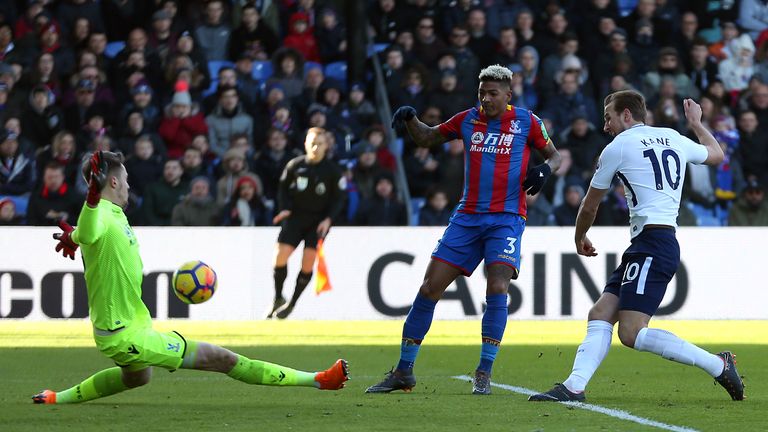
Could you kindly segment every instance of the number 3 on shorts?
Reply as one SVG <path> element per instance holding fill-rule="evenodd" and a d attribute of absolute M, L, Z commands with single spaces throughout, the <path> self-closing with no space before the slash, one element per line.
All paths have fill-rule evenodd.
<path fill-rule="evenodd" d="M 506 254 L 513 254 L 516 250 L 514 245 L 517 240 L 517 238 L 513 237 L 506 237 L 507 242 L 508 240 L 508 245 L 509 249 L 505 249 L 502 251 Z"/>

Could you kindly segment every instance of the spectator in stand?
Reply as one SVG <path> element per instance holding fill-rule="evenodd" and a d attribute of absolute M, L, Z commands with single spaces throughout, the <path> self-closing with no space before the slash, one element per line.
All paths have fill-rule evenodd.
<path fill-rule="evenodd" d="M 501 28 L 499 35 L 499 42 L 498 47 L 491 63 L 499 64 L 507 67 L 512 64 L 518 62 L 518 50 L 517 37 L 514 28 L 506 26 Z"/>
<path fill-rule="evenodd" d="M 287 99 L 292 100 L 301 94 L 303 87 L 303 78 L 302 78 L 304 63 L 304 58 L 300 52 L 292 48 L 282 48 L 275 52 L 272 60 L 274 72 L 272 77 L 267 80 L 267 85 L 279 85 L 283 90 Z"/>
<path fill-rule="evenodd" d="M 760 184 L 765 184 L 768 180 L 768 139 L 768 133 L 765 129 L 760 127 L 757 117 L 753 111 L 749 110 L 745 110 L 740 113 L 738 117 L 738 129 L 740 137 L 738 153 L 743 165 L 743 169 L 745 176 L 754 176 Z"/>
<path fill-rule="evenodd" d="M 139 137 L 136 141 L 132 150 L 126 160 L 125 165 L 128 176 L 128 182 L 130 186 L 130 193 L 135 197 L 143 197 L 148 186 L 158 180 L 163 176 L 164 166 L 164 161 L 162 155 L 155 151 L 153 141 L 149 136 L 145 135 Z"/>
<path fill-rule="evenodd" d="M 4 125 L 3 125 L 6 130 L 16 135 L 19 145 L 20 152 L 29 155 L 33 154 L 35 150 L 32 145 L 32 143 L 27 140 L 22 132 L 21 121 L 18 115 L 14 113 L 9 113 L 5 117 Z M 2 131 L 2 126 L 0 126 L 0 131 Z M 1 132 L 0 136 L 2 136 Z"/>
<path fill-rule="evenodd" d="M 321 11 L 319 23 L 315 29 L 315 35 L 318 45 L 319 56 L 323 63 L 328 63 L 338 61 L 346 61 L 347 45 L 347 38 L 346 29 L 340 21 L 336 10 L 330 7 L 326 7 Z"/>
<path fill-rule="evenodd" d="M 94 95 L 94 100 L 96 104 L 103 105 L 111 109 L 115 103 L 115 98 L 107 80 L 106 74 L 95 65 L 84 64 L 70 79 L 70 87 L 75 88 L 79 82 L 84 80 L 89 81 L 95 86 Z M 64 106 L 68 106 L 75 102 L 75 95 L 71 90 L 64 93 L 62 103 Z"/>
<path fill-rule="evenodd" d="M 534 27 L 534 13 L 529 9 L 523 9 L 518 14 L 515 21 L 515 29 L 517 38 L 518 46 L 522 47 L 527 46 L 533 46 L 534 43 L 538 35 Z"/>
<path fill-rule="evenodd" d="M 435 30 L 435 18 L 430 16 L 424 16 L 419 19 L 416 29 L 414 44 L 412 54 L 415 59 L 420 62 L 426 67 L 430 68 L 434 67 L 439 55 L 447 50 L 447 45 L 438 36 Z"/>
<path fill-rule="evenodd" d="M 209 130 L 209 141 L 213 152 L 219 155 L 223 155 L 230 146 L 230 139 L 233 134 L 242 133 L 246 134 L 250 139 L 253 135 L 253 118 L 245 112 L 240 102 L 238 90 L 235 87 L 228 86 L 217 89 L 218 102 L 217 106 L 211 114 L 207 116 L 205 120 Z"/>
<path fill-rule="evenodd" d="M 579 71 L 569 70 L 560 75 L 559 83 L 559 92 L 554 96 L 548 99 L 544 109 L 543 117 L 550 118 L 553 123 L 555 132 L 559 133 L 568 127 L 576 114 L 586 115 L 590 123 L 595 124 L 600 124 L 597 114 L 594 100 L 585 96 L 579 86 Z"/>
<path fill-rule="evenodd" d="M 53 55 L 57 70 L 60 79 L 67 77 L 73 72 L 75 63 L 74 52 L 68 47 L 62 44 L 60 31 L 54 23 L 48 23 L 41 28 L 39 32 L 39 53 L 46 52 Z"/>
<path fill-rule="evenodd" d="M 290 160 L 298 156 L 298 153 L 288 148 L 288 142 L 287 135 L 282 130 L 271 128 L 267 131 L 266 148 L 258 155 L 253 164 L 254 171 L 263 182 L 263 194 L 266 199 L 274 201 L 277 197 L 277 193 L 280 177 L 285 167 Z"/>
<path fill-rule="evenodd" d="M 65 181 L 64 167 L 55 162 L 51 162 L 45 167 L 41 186 L 30 196 L 26 216 L 28 225 L 41 225 L 54 226 L 61 220 L 65 221 L 70 224 L 75 224 L 82 204 L 82 197 L 75 192 L 74 188 L 68 185 Z"/>
<path fill-rule="evenodd" d="M 552 206 L 556 208 L 563 204 L 566 194 L 566 190 L 569 185 L 578 185 L 582 187 L 582 196 L 583 194 L 583 187 L 584 181 L 578 172 L 574 171 L 572 154 L 570 148 L 560 148 L 559 151 L 562 157 L 562 161 L 559 169 L 552 173 L 551 178 L 546 183 L 540 193 L 544 195 Z M 573 215 L 575 219 L 576 214 L 574 211 Z"/>
<path fill-rule="evenodd" d="M 258 184 L 252 177 L 245 176 L 240 178 L 236 184 L 233 195 L 222 211 L 222 225 L 227 226 L 267 226 L 271 225 L 271 210 L 266 206 Z"/>
<path fill-rule="evenodd" d="M 346 109 L 348 109 L 354 122 L 363 128 L 370 127 L 377 120 L 377 112 L 373 103 L 366 99 L 365 87 L 364 83 L 356 82 L 350 86 L 348 100 L 346 104 Z"/>
<path fill-rule="evenodd" d="M 21 119 L 22 127 L 26 132 L 26 136 L 32 143 L 35 149 L 41 149 L 50 144 L 54 135 L 62 129 L 63 123 L 63 116 L 60 110 L 55 104 L 55 96 L 46 86 L 39 84 L 34 87 L 30 94 L 29 103 L 28 107 L 22 115 Z"/>
<path fill-rule="evenodd" d="M 768 201 L 765 200 L 765 191 L 761 184 L 753 177 L 749 179 L 739 198 L 731 210 L 728 217 L 728 226 L 768 226 Z"/>
<path fill-rule="evenodd" d="M 261 83 L 257 80 L 253 78 L 253 59 L 247 55 L 241 55 L 236 61 L 234 70 L 235 76 L 235 84 L 240 91 L 242 101 L 248 112 L 253 112 L 255 106 L 261 102 Z"/>
<path fill-rule="evenodd" d="M 35 162 L 20 151 L 18 139 L 18 135 L 14 132 L 6 129 L 0 129 L 0 195 L 7 195 L 18 196 L 27 195 L 33 190 L 35 183 Z"/>
<path fill-rule="evenodd" d="M 203 49 L 207 60 L 227 60 L 227 53 L 231 32 L 231 27 L 223 20 L 224 8 L 224 2 L 220 0 L 211 0 L 206 4 L 205 11 L 205 21 L 203 25 L 196 27 L 194 32 L 196 40 Z"/>
<path fill-rule="evenodd" d="M 95 101 L 95 96 L 96 84 L 89 80 L 80 80 L 77 84 L 75 92 L 75 104 L 66 109 L 64 116 L 65 120 L 65 129 L 72 131 L 80 131 L 86 123 L 88 118 L 94 113 L 109 113 L 109 107 Z"/>
<path fill-rule="evenodd" d="M 415 147 L 412 154 L 408 155 L 403 162 L 405 173 L 409 183 L 410 195 L 413 197 L 425 197 L 428 190 L 436 181 L 436 176 L 439 163 L 432 155 L 429 148 L 423 147 Z"/>
<path fill-rule="evenodd" d="M 659 50 L 659 55 L 655 68 L 646 74 L 643 82 L 643 86 L 645 97 L 652 100 L 658 95 L 662 80 L 668 77 L 674 81 L 676 93 L 680 98 L 693 98 L 698 99 L 699 95 L 698 89 L 694 86 L 690 79 L 685 73 L 676 49 L 672 47 L 665 47 Z"/>
<path fill-rule="evenodd" d="M 525 83 L 522 66 L 518 63 L 512 63 L 507 66 L 509 70 L 513 72 L 511 85 L 512 97 L 510 104 L 517 107 L 533 110 L 537 108 L 538 106 L 539 99 L 535 89 L 529 84 Z"/>
<path fill-rule="evenodd" d="M 626 226 L 629 220 L 629 212 L 627 199 L 625 193 L 624 183 L 615 179 L 610 192 L 605 197 L 601 203 L 595 218 L 595 226 Z"/>
<path fill-rule="evenodd" d="M 254 3 L 247 3 L 242 6 L 242 13 L 240 25 L 236 30 L 234 30 L 230 39 L 228 51 L 230 59 L 237 59 L 244 55 L 254 60 L 261 61 L 265 61 L 270 59 L 279 46 L 279 40 L 276 34 L 268 24 L 261 19 L 261 14 Z"/>
<path fill-rule="evenodd" d="M 78 18 L 83 17 L 87 19 L 96 29 L 104 30 L 104 24 L 102 20 L 101 2 L 93 0 L 65 0 L 58 6 L 57 15 L 58 20 L 61 25 L 61 30 L 64 35 L 68 35 L 72 33 L 75 27 L 75 24 Z"/>
<path fill-rule="evenodd" d="M 747 88 L 750 78 L 754 73 L 754 58 L 755 48 L 754 44 L 747 34 L 745 34 L 736 38 L 729 42 L 729 47 L 732 55 L 719 63 L 719 76 L 722 81 L 727 91 L 734 95 Z"/>
<path fill-rule="evenodd" d="M 418 221 L 420 226 L 447 226 L 450 218 L 453 212 L 451 207 L 448 206 L 449 202 L 445 191 L 434 187 L 427 192 L 425 205 L 420 209 Z"/>
<path fill-rule="evenodd" d="M 80 166 L 79 165 L 80 160 L 77 156 L 75 139 L 73 134 L 67 131 L 60 131 L 52 138 L 51 143 L 39 151 L 36 156 L 37 178 L 42 180 L 44 168 L 54 162 L 64 167 L 65 181 L 69 186 L 74 186 L 79 175 Z"/>
<path fill-rule="evenodd" d="M 565 58 L 571 59 L 569 61 L 573 62 L 571 57 L 576 55 L 579 48 L 579 40 L 575 33 L 569 32 L 564 32 L 558 39 L 558 48 L 557 52 L 549 55 L 542 60 L 540 71 L 541 87 L 542 91 L 553 93 L 556 85 L 555 80 L 557 73 L 567 69 L 564 65 Z M 584 82 L 587 76 L 586 69 L 580 66 L 585 62 L 576 57 L 579 62 L 579 68 L 584 70 L 585 77 Z M 570 65 L 567 67 L 574 67 Z"/>
<path fill-rule="evenodd" d="M 158 129 L 159 134 L 164 140 L 169 158 L 180 158 L 185 148 L 188 147 L 195 135 L 208 133 L 208 127 L 204 118 L 197 104 L 193 104 L 191 97 L 187 89 L 186 83 L 181 82 L 176 85 L 176 91 L 170 104 L 165 109 L 165 114 Z"/>
<path fill-rule="evenodd" d="M 213 182 L 213 177 L 210 173 L 206 171 L 206 167 L 203 163 L 203 157 L 200 149 L 190 146 L 185 151 L 181 160 L 183 172 L 182 177 L 182 181 L 191 184 L 192 179 L 199 178 L 207 178 L 209 185 Z"/>
<path fill-rule="evenodd" d="M 691 66 L 691 57 L 687 54 L 690 54 L 698 38 L 698 32 L 699 28 L 698 23 L 698 19 L 695 13 L 688 11 L 682 14 L 680 29 L 670 42 L 670 44 L 676 48 L 681 57 L 684 66 L 686 70 L 690 70 Z M 704 45 L 705 51 L 707 46 L 705 41 Z"/>
<path fill-rule="evenodd" d="M 113 64 L 112 59 L 106 56 L 105 53 L 108 41 L 106 33 L 103 31 L 94 30 L 89 35 L 87 42 L 87 50 L 95 55 L 97 60 L 97 64 L 99 68 L 108 72 L 111 73 Z"/>
<path fill-rule="evenodd" d="M 199 45 L 195 43 L 194 37 L 190 31 L 184 31 L 180 33 L 175 45 L 175 46 L 171 51 L 169 56 L 175 54 L 185 55 L 189 58 L 192 64 L 191 67 L 196 71 L 202 74 L 204 78 L 202 82 L 203 88 L 207 87 L 210 83 L 211 76 L 208 67 L 208 61 L 205 52 Z"/>
<path fill-rule="evenodd" d="M 476 91 L 478 84 L 478 76 L 480 69 L 480 63 L 478 58 L 470 49 L 468 45 L 470 36 L 468 28 L 464 25 L 458 25 L 453 28 L 450 33 L 450 43 L 449 50 L 455 58 L 457 63 L 456 69 L 458 78 L 463 85 L 463 89 L 468 96 L 475 96 Z M 417 111 L 422 112 L 418 108 Z"/>
<path fill-rule="evenodd" d="M 691 44 L 689 52 L 690 56 L 689 65 L 687 72 L 692 84 L 702 93 L 718 75 L 718 65 L 709 54 L 706 41 L 701 38 L 695 38 Z"/>
<path fill-rule="evenodd" d="M 356 221 L 358 225 L 369 226 L 398 226 L 407 225 L 407 211 L 406 207 L 400 200 L 397 194 L 392 174 L 384 172 L 377 176 L 374 180 L 374 193 L 372 197 L 362 201 L 358 210 Z"/>
<path fill-rule="evenodd" d="M 165 76 L 165 84 L 164 88 L 171 88 L 173 84 L 179 81 L 185 81 L 188 85 L 188 91 L 194 96 L 195 100 L 199 100 L 200 94 L 208 87 L 209 83 L 207 76 L 207 65 L 200 68 L 196 67 L 194 63 L 190 57 L 184 54 L 178 53 L 173 53 L 170 57 L 166 65 L 164 76 Z"/>
<path fill-rule="evenodd" d="M 738 20 L 739 24 L 752 39 L 757 38 L 760 33 L 768 27 L 768 6 L 764 1 L 754 0 L 741 0 L 739 7 L 739 16 Z"/>
<path fill-rule="evenodd" d="M 580 112 L 574 116 L 569 128 L 565 130 L 561 133 L 559 142 L 561 143 L 562 148 L 566 148 L 570 151 L 573 164 L 572 171 L 577 175 L 586 181 L 591 178 L 594 171 L 594 164 L 603 149 L 607 143 L 605 137 L 599 133 L 595 126 L 590 124 L 585 114 Z"/>
<path fill-rule="evenodd" d="M 382 66 L 386 89 L 390 99 L 398 90 L 405 77 L 405 69 L 403 48 L 397 45 L 392 45 L 384 51 L 384 63 Z"/>
<path fill-rule="evenodd" d="M 415 40 L 414 33 L 408 29 L 404 29 L 398 32 L 397 39 L 396 37 L 395 43 L 402 47 L 405 63 L 410 64 L 420 62 L 415 56 L 413 51 L 415 44 Z"/>
<path fill-rule="evenodd" d="M 564 10 L 556 8 L 554 13 L 549 13 L 547 17 L 546 29 L 538 35 L 533 44 L 537 49 L 542 57 L 542 59 L 557 53 L 559 42 L 568 28 L 568 20 Z"/>
<path fill-rule="evenodd" d="M 421 112 L 426 108 L 428 101 L 428 82 L 426 82 L 426 72 L 422 67 L 417 65 L 412 67 L 407 71 L 399 89 L 393 93 L 390 100 L 390 104 L 393 109 L 399 106 L 407 105 L 415 108 L 417 112 Z"/>
<path fill-rule="evenodd" d="M 458 84 L 458 78 L 455 70 L 447 69 L 442 71 L 439 82 L 439 87 L 430 93 L 428 103 L 429 105 L 438 107 L 443 112 L 458 112 L 462 111 L 462 107 L 466 107 L 467 99 L 466 92 L 460 91 Z"/>
<path fill-rule="evenodd" d="M 133 151 L 135 146 L 135 142 L 142 136 L 148 136 L 152 140 L 153 146 L 161 155 L 166 153 L 165 146 L 161 137 L 146 126 L 146 123 L 141 111 L 137 110 L 133 110 L 128 114 L 124 129 L 117 142 L 117 149 L 126 155 L 130 155 Z"/>
<path fill-rule="evenodd" d="M 525 84 L 529 85 L 538 90 L 539 66 L 539 55 L 536 49 L 531 46 L 522 46 L 519 51 L 520 63 L 522 70 L 521 74 L 523 77 Z"/>
<path fill-rule="evenodd" d="M 26 88 L 32 88 L 38 85 L 43 85 L 54 93 L 58 99 L 61 97 L 63 92 L 62 83 L 56 70 L 55 59 L 51 53 L 43 52 L 36 58 L 28 71 L 24 75 L 19 84 Z"/>
<path fill-rule="evenodd" d="M 397 161 L 395 157 L 388 147 L 386 140 L 386 133 L 383 126 L 379 124 L 374 124 L 363 132 L 362 137 L 362 142 L 365 142 L 373 146 L 376 150 L 376 158 L 379 165 L 386 170 L 393 172 L 396 170 Z"/>
<path fill-rule="evenodd" d="M 22 225 L 23 220 L 23 216 L 16 214 L 16 206 L 13 200 L 9 198 L 0 198 L 0 226 L 15 226 Z"/>
<path fill-rule="evenodd" d="M 157 54 L 160 59 L 162 64 L 165 64 L 171 52 L 176 49 L 178 34 L 172 30 L 172 16 L 170 12 L 164 9 L 158 9 L 152 16 L 152 21 L 150 31 L 148 35 L 148 46 Z"/>
<path fill-rule="evenodd" d="M 303 12 L 296 12 L 290 16 L 288 31 L 288 35 L 284 38 L 283 43 L 284 47 L 292 48 L 301 53 L 306 61 L 321 62 L 318 44 L 309 22 L 309 17 L 307 13 Z"/>
<path fill-rule="evenodd" d="M 219 206 L 225 205 L 232 196 L 238 180 L 244 176 L 248 176 L 254 179 L 259 184 L 259 190 L 264 190 L 259 177 L 253 173 L 249 171 L 244 152 L 240 149 L 229 149 L 224 155 L 222 161 L 222 166 L 224 174 L 218 181 L 216 187 L 216 201 Z"/>
<path fill-rule="evenodd" d="M 119 118 L 122 123 L 121 127 L 125 129 L 125 124 L 131 112 L 139 112 L 143 118 L 143 122 L 146 128 L 153 132 L 157 130 L 161 117 L 161 112 L 153 99 L 153 89 L 145 82 L 141 82 L 131 88 L 130 92 L 131 96 L 131 101 L 127 102 L 123 107 Z"/>
<path fill-rule="evenodd" d="M 306 70 L 301 94 L 293 102 L 296 109 L 299 114 L 299 118 L 302 122 L 302 124 L 306 124 L 306 115 L 309 107 L 314 103 L 318 102 L 318 92 L 324 82 L 325 79 L 322 67 L 318 65 L 309 65 Z"/>
<path fill-rule="evenodd" d="M 374 180 L 385 171 L 377 161 L 376 150 L 370 143 L 362 142 L 355 146 L 355 153 L 357 156 L 357 161 L 353 171 L 353 179 L 358 189 L 361 198 L 365 199 L 369 199 L 374 195 L 375 185 Z"/>
<path fill-rule="evenodd" d="M 493 36 L 488 33 L 486 25 L 486 12 L 480 8 L 476 8 L 469 11 L 466 23 L 471 37 L 468 45 L 471 50 L 476 54 L 481 65 L 485 66 L 492 64 L 497 46 L 499 45 L 499 41 Z"/>
<path fill-rule="evenodd" d="M 584 196 L 584 188 L 579 184 L 572 184 L 567 186 L 564 192 L 564 198 L 563 203 L 559 206 L 555 207 L 553 212 L 556 226 L 575 226 L 577 213 L 581 202 Z"/>
<path fill-rule="evenodd" d="M 171 223 L 171 218 L 174 207 L 179 203 L 188 192 L 189 188 L 187 183 L 181 181 L 183 172 L 181 162 L 176 159 L 169 159 L 164 164 L 163 173 L 162 178 L 148 185 L 144 193 L 142 206 L 144 221 L 147 225 L 158 226 L 169 226 Z"/>
<path fill-rule="evenodd" d="M 399 30 L 406 27 L 406 19 L 402 15 L 400 9 L 398 8 L 395 0 L 377 0 L 369 14 L 370 25 L 374 35 L 374 43 L 393 43 Z"/>
<path fill-rule="evenodd" d="M 629 53 L 640 74 L 644 74 L 648 72 L 650 65 L 654 64 L 653 60 L 656 58 L 660 44 L 659 40 L 655 37 L 655 28 L 651 20 L 643 18 L 637 21 L 634 27 L 626 27 L 630 30 L 631 40 L 629 48 Z"/>
<path fill-rule="evenodd" d="M 171 225 L 176 226 L 213 226 L 218 225 L 220 210 L 210 192 L 210 180 L 206 177 L 196 177 L 191 180 L 189 193 L 173 208 L 171 219 Z"/>

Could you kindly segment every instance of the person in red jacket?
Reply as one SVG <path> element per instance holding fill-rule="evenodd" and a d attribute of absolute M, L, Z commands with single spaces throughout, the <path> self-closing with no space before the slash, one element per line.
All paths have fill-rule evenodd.
<path fill-rule="evenodd" d="M 317 41 L 309 24 L 309 16 L 304 12 L 297 12 L 291 15 L 289 22 L 289 33 L 284 39 L 284 46 L 296 49 L 304 55 L 305 60 L 321 63 Z"/>
<path fill-rule="evenodd" d="M 159 126 L 159 133 L 166 145 L 167 149 L 167 156 L 170 158 L 180 158 L 195 136 L 208 133 L 208 128 L 204 117 L 197 104 L 193 104 L 187 87 L 182 80 L 176 86 L 176 91 L 173 96 L 171 104 L 166 107 L 165 114 Z"/>

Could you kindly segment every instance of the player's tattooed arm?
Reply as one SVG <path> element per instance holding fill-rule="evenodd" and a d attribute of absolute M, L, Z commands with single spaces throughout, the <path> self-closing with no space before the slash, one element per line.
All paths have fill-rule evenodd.
<path fill-rule="evenodd" d="M 544 148 L 540 152 L 545 159 L 547 164 L 549 164 L 550 168 L 553 173 L 557 171 L 561 165 L 562 159 L 561 155 L 555 147 L 551 140 L 550 140 Z"/>
<path fill-rule="evenodd" d="M 445 137 L 440 133 L 437 126 L 431 127 L 420 121 L 418 118 L 415 117 L 406 123 L 406 127 L 411 137 L 418 146 L 425 147 L 441 144 L 447 141 Z"/>

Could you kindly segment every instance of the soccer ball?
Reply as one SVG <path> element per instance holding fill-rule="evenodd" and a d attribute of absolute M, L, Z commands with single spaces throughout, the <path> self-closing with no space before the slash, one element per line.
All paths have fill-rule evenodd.
<path fill-rule="evenodd" d="M 188 304 L 198 304 L 209 300 L 216 291 L 218 282 L 216 273 L 211 267 L 201 261 L 189 261 L 180 266 L 174 273 L 172 279 L 173 288 L 175 293 L 180 300 Z"/>

